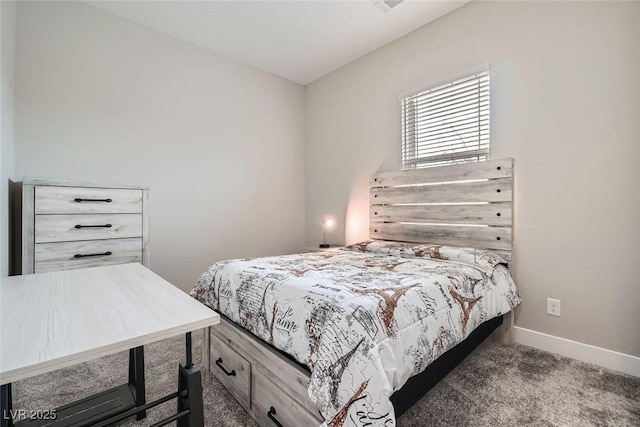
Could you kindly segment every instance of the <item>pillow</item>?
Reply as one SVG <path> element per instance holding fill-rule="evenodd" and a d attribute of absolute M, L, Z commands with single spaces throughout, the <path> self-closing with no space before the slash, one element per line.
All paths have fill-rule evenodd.
<path fill-rule="evenodd" d="M 506 265 L 507 263 L 503 258 L 491 251 L 468 247 L 455 247 L 429 244 L 431 245 L 418 245 L 414 246 L 414 256 L 417 258 L 426 258 L 447 261 L 459 262 L 479 268 L 490 277 L 493 273 L 494 269 L 497 265 Z"/>
<path fill-rule="evenodd" d="M 344 248 L 347 250 L 362 252 L 371 252 L 404 257 L 414 257 L 414 253 L 413 248 L 416 244 L 406 242 L 402 242 L 379 240 L 370 240 L 347 246 Z"/>
<path fill-rule="evenodd" d="M 369 240 L 345 247 L 346 250 L 362 252 L 371 252 L 407 258 L 424 258 L 436 260 L 449 261 L 462 263 L 470 265 L 480 269 L 489 276 L 491 276 L 495 267 L 502 264 L 506 265 L 507 263 L 502 257 L 490 251 L 468 247 L 457 247 L 429 244 L 421 244 L 405 242 L 400 242 L 380 240 Z"/>

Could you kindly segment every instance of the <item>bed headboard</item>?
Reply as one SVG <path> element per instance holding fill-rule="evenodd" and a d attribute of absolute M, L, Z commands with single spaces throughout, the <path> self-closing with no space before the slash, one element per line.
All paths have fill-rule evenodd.
<path fill-rule="evenodd" d="M 509 158 L 421 169 L 376 173 L 370 179 L 370 238 L 378 239 L 482 248 L 496 252 L 512 264 L 513 218 L 513 159 Z"/>

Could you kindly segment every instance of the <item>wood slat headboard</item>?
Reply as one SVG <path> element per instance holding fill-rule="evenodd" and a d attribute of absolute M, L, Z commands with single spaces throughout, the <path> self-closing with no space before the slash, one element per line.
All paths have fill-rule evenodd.
<path fill-rule="evenodd" d="M 502 159 L 421 169 L 376 173 L 370 179 L 370 237 L 374 239 L 473 247 L 491 250 L 499 254 L 512 264 L 513 234 L 513 159 Z"/>

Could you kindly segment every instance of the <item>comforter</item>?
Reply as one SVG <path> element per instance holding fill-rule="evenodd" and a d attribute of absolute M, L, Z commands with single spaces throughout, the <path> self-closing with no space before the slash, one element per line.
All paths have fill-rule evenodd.
<path fill-rule="evenodd" d="M 328 427 L 374 425 L 395 426 L 395 418 L 390 396 L 412 376 L 422 372 L 432 361 L 463 340 L 481 323 L 508 312 L 521 303 L 516 288 L 503 259 L 492 253 L 475 249 L 376 241 L 369 241 L 332 251 L 263 258 L 221 261 L 211 266 L 201 277 L 190 294 L 263 340 L 308 366 L 311 372 L 309 395 L 320 411 Z"/>

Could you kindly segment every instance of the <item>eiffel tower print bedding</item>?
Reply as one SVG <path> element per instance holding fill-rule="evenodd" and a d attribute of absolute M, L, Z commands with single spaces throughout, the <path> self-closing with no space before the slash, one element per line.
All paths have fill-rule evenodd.
<path fill-rule="evenodd" d="M 201 277 L 190 294 L 264 341 L 283 351 L 311 369 L 309 395 L 322 414 L 328 427 L 373 425 L 395 426 L 395 418 L 390 396 L 411 377 L 423 371 L 431 362 L 463 340 L 480 324 L 510 311 L 520 303 L 518 292 L 502 258 L 493 253 L 475 249 L 381 241 L 369 241 L 336 250 L 274 257 L 222 261 L 211 266 Z"/>

